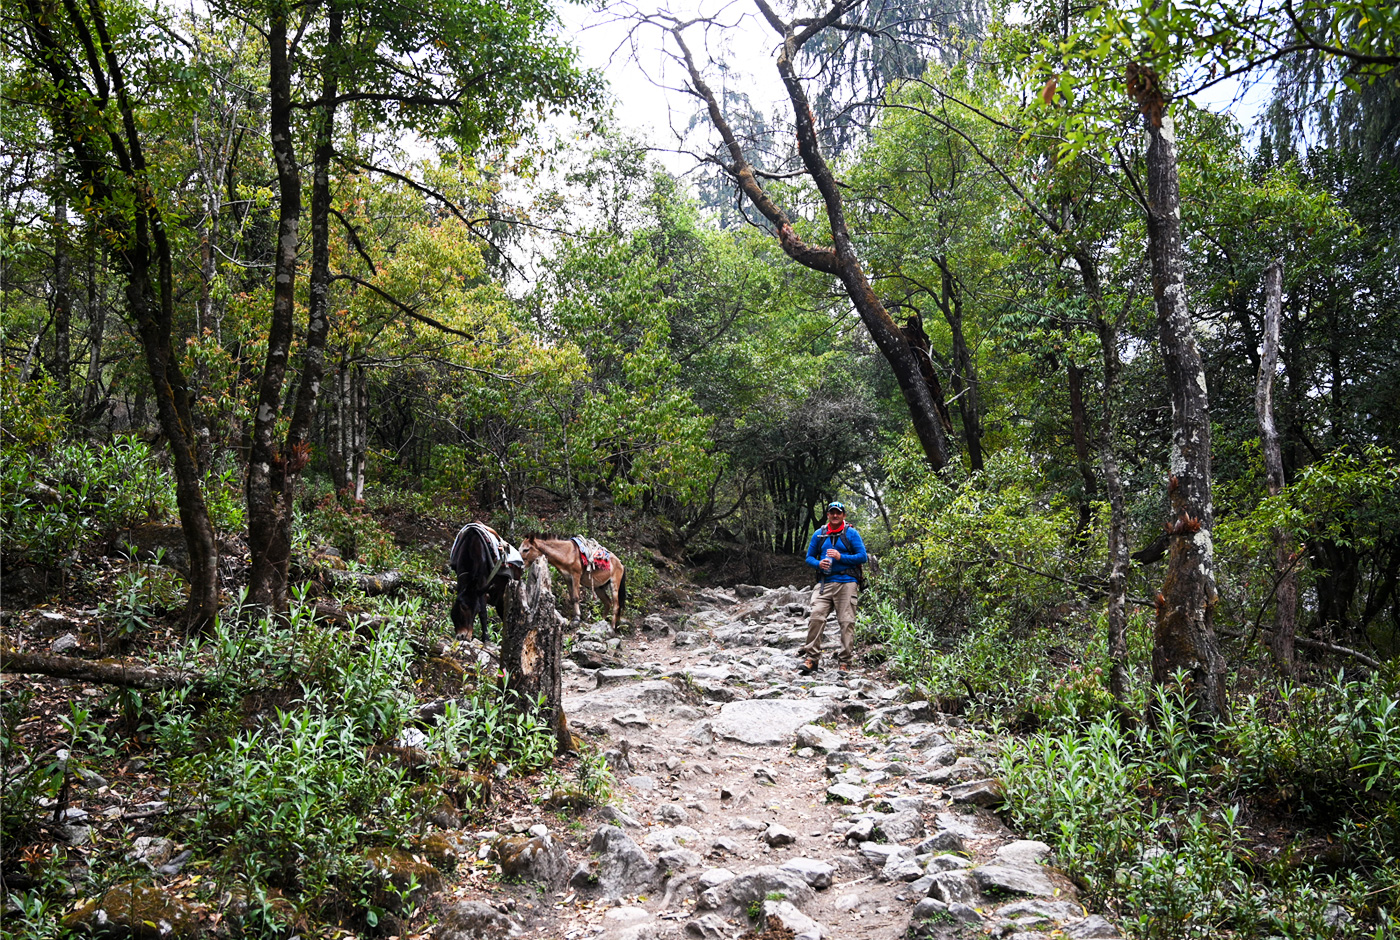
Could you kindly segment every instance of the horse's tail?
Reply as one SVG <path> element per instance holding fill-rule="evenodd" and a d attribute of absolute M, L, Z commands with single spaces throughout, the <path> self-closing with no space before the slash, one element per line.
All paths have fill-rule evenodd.
<path fill-rule="evenodd" d="M 620 617 L 624 609 L 627 597 L 627 586 L 625 569 L 619 582 L 618 595 L 618 605 L 617 612 Z"/>

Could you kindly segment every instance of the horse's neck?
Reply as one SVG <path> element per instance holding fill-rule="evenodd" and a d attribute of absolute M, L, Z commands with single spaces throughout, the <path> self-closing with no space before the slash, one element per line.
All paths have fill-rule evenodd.
<path fill-rule="evenodd" d="M 541 540 L 534 543 L 548 560 L 556 565 L 568 563 L 577 556 L 577 546 L 570 540 Z"/>

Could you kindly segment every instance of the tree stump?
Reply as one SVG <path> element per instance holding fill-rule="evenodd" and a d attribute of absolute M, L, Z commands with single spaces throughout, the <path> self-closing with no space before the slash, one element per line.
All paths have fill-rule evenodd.
<path fill-rule="evenodd" d="M 555 606 L 549 569 L 545 559 L 539 558 L 531 565 L 524 579 L 508 583 L 505 588 L 502 609 L 501 663 L 506 675 L 506 688 L 518 695 L 518 707 L 534 711 L 547 721 L 555 734 L 558 753 L 574 751 L 574 742 L 563 708 L 561 687 L 562 630 Z"/>

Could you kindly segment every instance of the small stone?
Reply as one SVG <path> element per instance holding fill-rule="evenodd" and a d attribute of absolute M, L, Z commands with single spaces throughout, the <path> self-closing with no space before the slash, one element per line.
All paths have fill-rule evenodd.
<path fill-rule="evenodd" d="M 922 837 L 925 832 L 923 820 L 916 811 L 905 811 L 887 815 L 878 821 L 876 828 L 886 836 L 892 842 L 905 842 Z"/>
<path fill-rule="evenodd" d="M 839 751 L 847 745 L 844 738 L 832 731 L 819 725 L 807 724 L 797 729 L 796 736 L 796 742 L 799 747 L 808 748 L 828 753 Z"/>
<path fill-rule="evenodd" d="M 656 818 L 662 821 L 674 823 L 684 823 L 689 821 L 689 814 L 684 807 L 675 803 L 666 803 L 658 807 L 655 812 Z"/>
<path fill-rule="evenodd" d="M 717 886 L 736 877 L 733 871 L 723 868 L 712 868 L 702 873 L 698 878 L 697 883 L 702 890 Z"/>
<path fill-rule="evenodd" d="M 949 830 L 943 830 L 923 840 L 916 845 L 916 851 L 920 854 L 932 853 L 936 854 L 945 853 L 960 853 L 965 851 L 964 839 L 956 832 Z"/>
<path fill-rule="evenodd" d="M 931 857 L 926 866 L 926 871 L 932 874 L 945 871 L 965 870 L 972 867 L 973 863 L 967 858 L 953 854 L 942 854 Z"/>
<path fill-rule="evenodd" d="M 932 898 L 925 897 L 914 906 L 911 916 L 915 920 L 921 920 L 947 913 L 948 907 L 945 903 Z"/>
<path fill-rule="evenodd" d="M 964 803 L 986 808 L 990 808 L 1001 804 L 1005 800 L 1001 784 L 998 780 L 989 778 L 957 785 L 949 789 L 950 798 L 956 803 Z"/>
<path fill-rule="evenodd" d="M 948 911 L 949 915 L 953 917 L 955 921 L 962 923 L 978 923 L 982 920 L 982 916 L 975 908 L 968 904 L 964 903 L 953 903 L 949 905 Z"/>
<path fill-rule="evenodd" d="M 57 654 L 62 654 L 81 647 L 81 643 L 78 637 L 72 633 L 66 633 L 54 639 L 50 646 L 50 652 Z"/>
<path fill-rule="evenodd" d="M 773 823 L 766 829 L 761 837 L 763 841 L 772 847 L 779 847 L 796 843 L 796 837 L 794 833 L 777 823 Z"/>
<path fill-rule="evenodd" d="M 1109 922 L 1099 915 L 1092 915 L 1086 919 L 1064 930 L 1064 935 L 1072 940 L 1117 940 L 1121 935 L 1117 929 Z"/>

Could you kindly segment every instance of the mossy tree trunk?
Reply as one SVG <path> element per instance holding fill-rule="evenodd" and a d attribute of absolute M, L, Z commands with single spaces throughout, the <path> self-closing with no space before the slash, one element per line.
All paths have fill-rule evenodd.
<path fill-rule="evenodd" d="M 1212 538 L 1213 521 L 1210 418 L 1205 369 L 1196 343 L 1186 293 L 1176 138 L 1169 107 L 1159 76 L 1149 68 L 1134 63 L 1128 70 L 1127 85 L 1145 117 L 1148 145 L 1146 156 L 1148 248 L 1161 351 L 1172 405 L 1172 435 L 1169 485 L 1171 542 L 1167 573 L 1158 599 L 1152 663 L 1154 683 L 1165 684 L 1181 671 L 1189 677 L 1191 695 L 1204 716 L 1221 719 L 1227 716 L 1226 666 L 1212 624 L 1217 599 Z"/>

